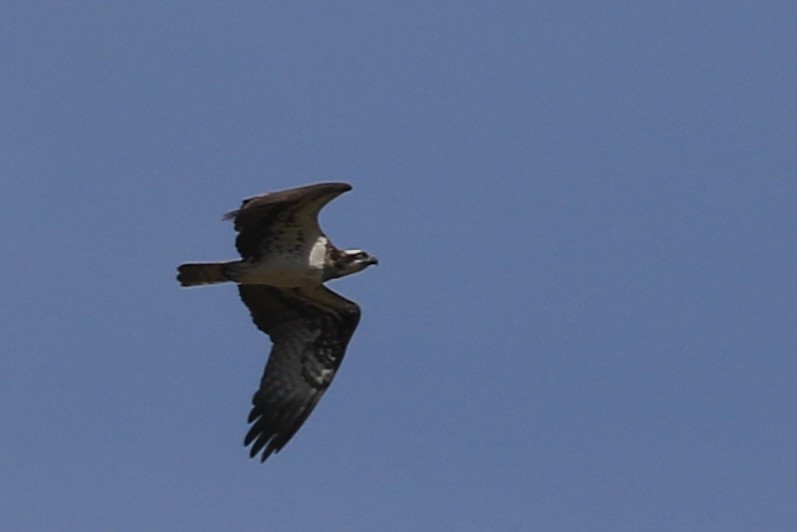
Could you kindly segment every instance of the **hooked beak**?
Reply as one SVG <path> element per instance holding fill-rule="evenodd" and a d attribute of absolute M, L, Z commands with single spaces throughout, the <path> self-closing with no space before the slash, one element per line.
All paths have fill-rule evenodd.
<path fill-rule="evenodd" d="M 371 265 L 377 265 L 379 262 L 378 258 L 373 256 L 371 256 L 368 260 L 368 264 Z"/>

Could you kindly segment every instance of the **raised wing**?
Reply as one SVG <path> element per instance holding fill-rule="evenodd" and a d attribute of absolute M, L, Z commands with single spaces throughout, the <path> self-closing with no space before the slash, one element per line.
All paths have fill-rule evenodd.
<path fill-rule="evenodd" d="M 240 296 L 249 309 L 256 326 L 271 337 L 273 345 L 260 385 L 252 400 L 253 407 L 247 421 L 252 424 L 244 443 L 248 447 L 251 443 L 250 456 L 254 457 L 262 450 L 261 461 L 265 461 L 273 452 L 278 452 L 291 438 L 306 420 L 331 382 L 342 360 L 349 341 L 360 319 L 360 310 L 357 304 L 344 298 L 320 285 L 315 287 L 282 289 L 263 285 L 238 285 Z"/>
<path fill-rule="evenodd" d="M 263 242 L 269 240 L 272 235 L 285 231 L 288 226 L 294 230 L 298 228 L 296 240 L 313 239 L 322 233 L 317 220 L 318 213 L 323 206 L 339 195 L 352 189 L 351 185 L 344 183 L 320 183 L 262 195 L 244 200 L 240 208 L 225 215 L 224 219 L 234 220 L 235 230 L 239 232 L 236 242 L 236 248 L 244 259 L 259 258 L 263 252 Z"/>

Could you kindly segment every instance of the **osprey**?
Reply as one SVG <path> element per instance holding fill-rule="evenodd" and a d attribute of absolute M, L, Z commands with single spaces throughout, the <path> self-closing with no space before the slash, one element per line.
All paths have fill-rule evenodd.
<path fill-rule="evenodd" d="M 177 278 L 183 287 L 229 282 L 237 283 L 240 297 L 247 307 L 257 328 L 268 335 L 273 343 L 258 390 L 254 394 L 248 421 L 252 425 L 244 441 L 245 446 L 251 445 L 250 456 L 255 457 L 262 449 L 261 462 L 282 448 L 298 430 L 310 414 L 333 379 L 360 318 L 360 306 L 325 287 L 323 283 L 328 280 L 356 273 L 378 262 L 376 258 L 359 249 L 341 250 L 334 246 L 320 228 L 317 220 L 320 209 L 334 198 L 353 188 L 347 183 L 320 183 L 262 195 L 244 200 L 240 208 L 225 215 L 224 219 L 233 220 L 237 232 L 236 247 L 243 259 L 233 261 L 180 265 Z"/>

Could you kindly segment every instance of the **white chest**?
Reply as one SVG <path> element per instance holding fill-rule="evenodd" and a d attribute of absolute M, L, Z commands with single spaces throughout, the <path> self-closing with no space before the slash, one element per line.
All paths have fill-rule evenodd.
<path fill-rule="evenodd" d="M 265 284 L 281 287 L 288 287 L 321 283 L 323 279 L 323 272 L 326 254 L 327 240 L 324 236 L 319 236 L 306 245 L 296 245 L 289 248 L 276 249 L 262 256 L 256 263 L 251 265 L 239 277 L 238 282 Z"/>

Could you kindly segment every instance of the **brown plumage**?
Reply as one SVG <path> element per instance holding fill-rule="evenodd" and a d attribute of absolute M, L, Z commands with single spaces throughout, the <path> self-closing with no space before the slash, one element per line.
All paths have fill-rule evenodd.
<path fill-rule="evenodd" d="M 273 344 L 248 420 L 252 425 L 244 440 L 252 457 L 262 452 L 261 461 L 280 450 L 292 437 L 308 417 L 333 379 L 360 318 L 359 306 L 323 286 L 323 281 L 356 273 L 378 261 L 362 250 L 341 250 L 334 247 L 318 225 L 317 217 L 321 208 L 337 196 L 351 189 L 347 183 L 322 183 L 268 194 L 244 200 L 240 208 L 226 215 L 225 219 L 233 220 L 237 232 L 236 247 L 241 255 L 241 260 L 210 263 L 191 263 L 178 266 L 178 279 L 183 287 L 226 282 L 238 282 L 239 295 L 247 307 L 256 326 L 270 337 Z"/>
<path fill-rule="evenodd" d="M 178 267 L 178 274 L 177 278 L 183 287 L 195 286 L 199 285 L 225 282 L 230 280 L 226 274 L 226 267 L 239 261 L 229 261 L 231 262 L 207 263 L 199 263 L 183 264 Z"/>

